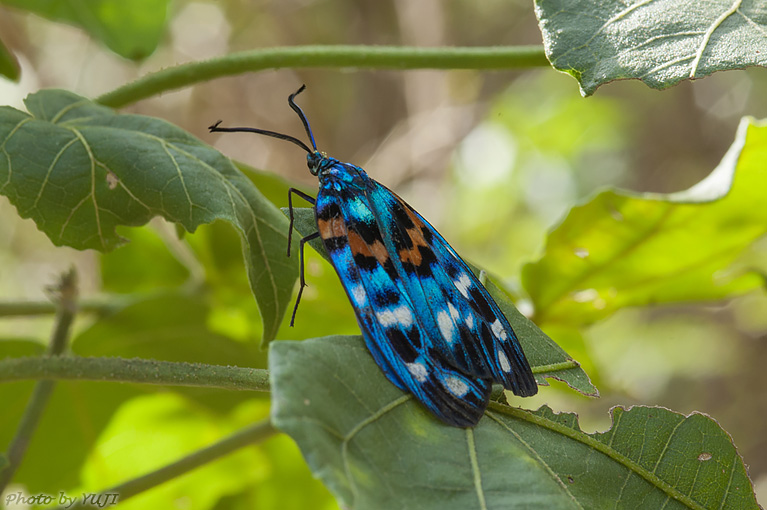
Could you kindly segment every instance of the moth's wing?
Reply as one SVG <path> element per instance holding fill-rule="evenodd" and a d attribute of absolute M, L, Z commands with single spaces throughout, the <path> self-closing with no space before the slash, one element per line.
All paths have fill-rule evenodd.
<path fill-rule="evenodd" d="M 508 321 L 495 302 L 467 265 L 437 231 L 419 214 L 399 197 L 382 185 L 374 181 L 375 186 L 368 192 L 378 221 L 393 227 L 384 231 L 384 243 L 389 251 L 401 284 L 424 319 L 431 343 L 430 348 L 442 353 L 442 358 L 469 374 L 492 379 L 521 397 L 537 394 L 537 384 L 516 335 Z"/>
<path fill-rule="evenodd" d="M 444 363 L 425 348 L 430 344 L 420 321 L 421 310 L 414 306 L 384 246 L 382 234 L 367 198 L 362 193 L 353 193 L 342 187 L 338 189 L 320 189 L 315 207 L 316 218 L 321 238 L 353 307 L 367 345 L 375 360 L 390 381 L 401 389 L 409 391 L 441 420 L 451 425 L 463 427 L 476 425 L 483 414 L 488 402 L 491 385 L 489 380 L 470 376 Z"/>

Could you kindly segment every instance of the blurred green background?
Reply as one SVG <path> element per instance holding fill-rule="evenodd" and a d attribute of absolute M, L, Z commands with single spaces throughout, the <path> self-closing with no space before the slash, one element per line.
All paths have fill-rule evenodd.
<path fill-rule="evenodd" d="M 465 258 L 492 272 L 516 295 L 520 310 L 531 312 L 519 283 L 522 264 L 540 257 L 548 230 L 559 224 L 568 210 L 605 186 L 664 193 L 686 189 L 708 175 L 731 145 L 741 116 L 767 117 L 767 74 L 761 69 L 727 72 L 657 92 L 633 80 L 608 84 L 584 100 L 574 79 L 548 68 L 507 72 L 443 71 L 274 70 L 219 79 L 140 102 L 124 110 L 172 121 L 236 160 L 274 174 L 249 174 L 271 200 L 284 207 L 286 182 L 313 193 L 317 181 L 307 172 L 303 151 L 268 137 L 211 136 L 205 127 L 221 118 L 229 125 L 246 125 L 302 136 L 300 125 L 285 101 L 302 82 L 309 86 L 300 99 L 321 150 L 365 168 L 372 177 L 393 189 L 433 223 Z M 154 70 L 246 49 L 309 44 L 376 44 L 432 46 L 541 44 L 531 2 L 453 0 L 448 2 L 250 1 L 199 2 L 178 0 L 168 5 L 155 52 L 137 62 L 122 58 L 78 28 L 0 4 L 0 40 L 17 54 L 22 70 L 20 83 L 0 79 L 0 103 L 23 109 L 22 98 L 39 89 L 58 86 L 93 98 Z M 0 300 L 45 300 L 44 288 L 72 264 L 79 270 L 83 299 L 120 294 L 139 296 L 135 305 L 103 321 L 84 314 L 76 322 L 72 349 L 81 354 L 133 356 L 265 367 L 265 355 L 257 351 L 261 321 L 247 283 L 237 234 L 227 225 L 213 223 L 178 241 L 173 226 L 157 221 L 144 228 L 121 231 L 132 243 L 107 255 L 54 247 L 30 220 L 21 220 L 5 197 L 0 198 Z M 766 371 L 767 300 L 762 290 L 725 302 L 623 310 L 581 332 L 541 327 L 582 364 L 600 390 L 601 399 L 584 398 L 556 382 L 522 405 L 533 408 L 546 402 L 557 411 L 578 411 L 584 431 L 607 429 L 610 406 L 661 405 L 682 413 L 701 411 L 714 417 L 731 436 L 748 466 L 760 500 L 767 501 Z M 30 480 L 29 491 L 98 490 L 153 469 L 266 415 L 267 400 L 218 392 L 170 391 L 105 384 L 61 384 L 19 476 Z M 335 508 L 332 498 L 309 475 L 291 441 L 282 435 L 129 501 L 124 508 L 306 508 L 309 500 L 314 508 Z M 293 339 L 359 331 L 333 269 L 312 252 L 307 260 L 307 287 L 293 330 L 283 325 L 278 338 Z M 34 352 L 33 342 L 46 343 L 53 322 L 50 318 L 5 318 L 0 323 L 3 356 Z M 0 387 L 7 417 L 17 416 L 32 388 L 29 382 Z M 45 458 L 71 456 L 71 474 L 45 473 Z M 743 256 L 744 265 L 764 260 L 764 239 Z M 0 415 L 0 444 L 6 444 L 17 423 Z M 55 412 L 89 418 L 57 430 Z"/>

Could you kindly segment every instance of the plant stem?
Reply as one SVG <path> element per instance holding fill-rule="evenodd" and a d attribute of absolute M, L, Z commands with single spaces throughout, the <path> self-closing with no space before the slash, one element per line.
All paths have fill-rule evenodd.
<path fill-rule="evenodd" d="M 217 443 L 193 453 L 159 469 L 110 488 L 95 496 L 96 501 L 108 501 L 110 497 L 116 502 L 122 502 L 129 498 L 182 475 L 246 446 L 260 442 L 278 432 L 267 419 L 250 426 Z M 71 508 L 83 508 L 83 504 L 76 504 Z"/>
<path fill-rule="evenodd" d="M 0 383 L 28 379 L 62 379 L 121 382 L 176 386 L 193 386 L 236 390 L 269 391 L 268 371 L 263 369 L 235 367 L 215 365 L 136 359 L 61 356 L 57 357 L 28 357 L 0 360 Z"/>
<path fill-rule="evenodd" d="M 549 66 L 542 46 L 488 47 L 440 47 L 432 48 L 377 46 L 340 46 L 299 46 L 253 50 L 235 53 L 205 61 L 188 63 L 165 69 L 150 74 L 97 98 L 98 103 L 115 108 L 121 107 L 160 93 L 220 77 L 269 69 L 290 68 L 319 68 L 390 69 L 463 69 L 508 70 Z"/>
<path fill-rule="evenodd" d="M 19 466 L 54 388 L 55 382 L 51 380 L 45 380 L 37 383 L 19 424 L 16 434 L 8 447 L 7 456 L 7 464 L 0 474 L 0 495 L 12 479 Z M 66 350 L 69 334 L 76 313 L 77 303 L 77 296 L 76 273 L 73 269 L 61 276 L 60 282 L 56 287 L 58 308 L 56 323 L 50 344 L 47 353 L 50 359 L 55 359 Z"/>
<path fill-rule="evenodd" d="M 0 302 L 0 317 L 29 316 L 50 315 L 57 313 L 58 307 L 56 304 L 48 301 L 37 301 L 15 302 L 7 301 L 5 302 Z M 95 313 L 101 315 L 106 315 L 118 309 L 129 301 L 121 298 L 111 298 L 107 299 L 94 299 L 80 302 L 78 308 L 78 312 L 86 312 Z"/>

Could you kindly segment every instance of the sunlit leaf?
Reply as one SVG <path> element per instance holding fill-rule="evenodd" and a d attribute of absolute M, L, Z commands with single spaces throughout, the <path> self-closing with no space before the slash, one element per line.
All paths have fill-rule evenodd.
<path fill-rule="evenodd" d="M 233 165 L 227 158 L 182 130 L 162 120 L 143 116 L 119 114 L 69 92 L 46 89 L 30 96 L 25 101 L 32 115 L 8 107 L 0 107 L 0 146 L 5 157 L 0 158 L 0 193 L 7 195 L 22 217 L 31 217 L 56 245 L 66 245 L 81 249 L 109 250 L 124 242 L 114 231 L 118 225 L 139 226 L 158 215 L 193 232 L 200 224 L 222 219 L 236 227 L 242 235 L 249 279 L 263 318 L 265 343 L 274 337 L 290 298 L 296 274 L 295 261 L 285 257 L 287 221 Z"/>
<path fill-rule="evenodd" d="M 519 339 L 528 360 L 535 373 L 539 384 L 546 385 L 545 378 L 550 377 L 563 381 L 576 390 L 587 395 L 598 395 L 597 389 L 592 385 L 587 376 L 579 366 L 564 367 L 560 364 L 572 362 L 572 358 L 565 352 L 530 320 L 517 310 L 506 294 L 496 286 L 493 282 L 488 280 L 485 285 L 511 324 Z M 294 208 L 295 228 L 301 235 L 305 236 L 317 230 L 313 210 L 308 208 Z M 310 242 L 311 246 L 327 259 L 327 254 L 319 239 Z M 475 274 L 480 272 L 474 267 Z"/>
<path fill-rule="evenodd" d="M 566 219 L 549 234 L 544 255 L 537 261 L 524 267 L 523 283 L 534 303 L 536 322 L 581 326 L 603 318 L 624 307 L 666 303 L 721 299 L 758 287 L 763 281 L 753 273 L 728 269 L 740 254 L 753 242 L 767 232 L 767 210 L 764 206 L 764 191 L 767 187 L 767 126 L 744 119 L 734 143 L 721 163 L 708 178 L 687 191 L 669 195 L 632 193 L 609 190 L 601 193 L 587 203 L 572 209 Z"/>
<path fill-rule="evenodd" d="M 76 0 L 0 0 L 1 3 L 29 11 L 51 20 L 65 22 L 82 28 L 94 38 L 100 41 L 116 53 L 131 60 L 141 60 L 150 55 L 156 48 L 165 32 L 170 0 L 90 0 L 83 2 Z"/>
<path fill-rule="evenodd" d="M 173 394 L 156 394 L 135 399 L 122 407 L 102 433 L 88 462 L 83 470 L 83 489 L 77 493 L 99 491 L 153 471 L 220 440 L 235 432 L 231 418 L 212 415 Z M 184 508 L 191 510 L 208 510 L 222 495 L 240 491 L 266 478 L 269 473 L 269 461 L 258 448 L 245 448 L 193 470 L 119 504 L 124 509 L 178 508 L 178 501 L 185 500 Z"/>
<path fill-rule="evenodd" d="M 717 71 L 767 65 L 767 17 L 759 2 L 744 3 L 721 0 L 702 2 L 695 0 L 676 1 L 672 0 L 627 2 L 615 0 L 600 2 L 589 0 L 536 0 L 536 10 L 547 56 L 554 67 L 570 74 L 578 80 L 584 95 L 590 95 L 601 85 L 612 80 L 634 78 L 641 80 L 651 87 L 661 89 L 675 84 L 684 79 L 700 78 Z"/>
<path fill-rule="evenodd" d="M 388 383 L 359 338 L 319 338 L 303 342 L 274 342 L 271 347 L 273 422 L 297 441 L 312 471 L 329 487 L 344 507 L 372 509 L 407 508 L 431 509 L 532 508 L 562 509 L 591 508 L 703 508 L 758 509 L 745 467 L 728 434 L 706 415 L 694 414 L 687 417 L 662 408 L 641 407 L 613 409 L 613 425 L 606 433 L 586 434 L 580 430 L 575 414 L 556 414 L 547 407 L 532 411 L 492 403 L 488 413 L 473 430 L 443 426 L 417 402 Z"/>

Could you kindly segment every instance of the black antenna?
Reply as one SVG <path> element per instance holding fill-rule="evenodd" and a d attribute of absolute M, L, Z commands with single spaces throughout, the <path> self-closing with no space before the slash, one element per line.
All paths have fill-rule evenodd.
<path fill-rule="evenodd" d="M 294 102 L 294 98 L 299 94 L 306 88 L 305 84 L 301 84 L 303 85 L 294 93 L 289 96 L 288 102 L 292 109 L 297 113 L 303 124 L 306 132 L 314 150 L 317 151 L 316 143 L 308 121 L 304 113 L 300 107 Z"/>
<path fill-rule="evenodd" d="M 307 119 L 300 107 L 294 102 L 294 98 L 306 88 L 303 84 L 297 91 L 289 96 L 288 101 L 290 106 L 299 116 L 304 126 L 306 132 L 312 144 L 313 150 L 302 141 L 293 136 L 263 129 L 248 127 L 219 127 L 222 121 L 220 120 L 208 128 L 210 132 L 249 132 L 268 136 L 292 142 L 300 147 L 308 153 L 312 153 L 317 151 L 316 144 Z"/>

